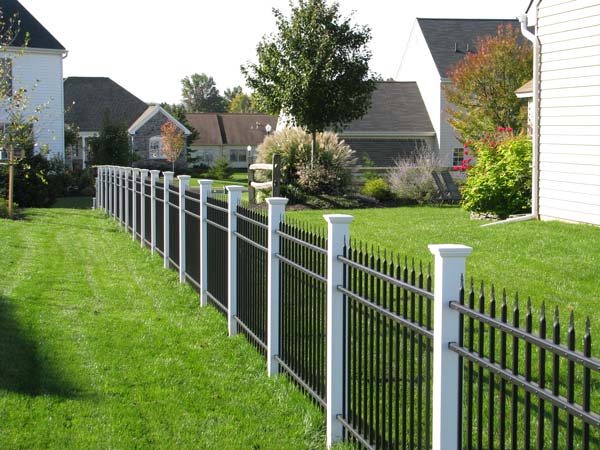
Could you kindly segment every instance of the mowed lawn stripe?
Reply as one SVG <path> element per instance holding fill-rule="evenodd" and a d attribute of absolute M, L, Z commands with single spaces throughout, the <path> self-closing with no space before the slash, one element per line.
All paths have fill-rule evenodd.
<path fill-rule="evenodd" d="M 159 256 L 154 257 L 97 212 L 77 210 L 29 210 L 24 221 L 0 221 L 0 252 L 4 267 L 10 267 L 0 281 L 0 448 L 244 448 L 318 448 L 323 446 L 323 414 L 285 378 L 267 379 L 264 361 L 242 337 L 227 338 L 224 318 L 212 307 L 199 309 L 197 294 L 188 285 L 180 285 L 174 272 L 164 270 Z"/>

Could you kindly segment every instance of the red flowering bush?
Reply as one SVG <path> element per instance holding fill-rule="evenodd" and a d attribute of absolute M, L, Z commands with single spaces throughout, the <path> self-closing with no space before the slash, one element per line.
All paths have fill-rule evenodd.
<path fill-rule="evenodd" d="M 492 135 L 487 134 L 481 141 L 472 144 L 476 161 L 474 165 L 470 166 L 473 160 L 469 157 L 463 164 L 468 172 L 466 182 L 462 190 L 462 204 L 465 209 L 479 213 L 491 213 L 503 218 L 513 214 L 529 211 L 531 204 L 531 175 L 532 146 L 530 139 L 522 134 L 514 136 L 511 128 L 500 128 Z"/>

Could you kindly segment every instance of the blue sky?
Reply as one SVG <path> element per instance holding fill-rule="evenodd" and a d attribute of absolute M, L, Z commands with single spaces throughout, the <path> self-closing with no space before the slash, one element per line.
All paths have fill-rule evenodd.
<path fill-rule="evenodd" d="M 108 76 L 146 102 L 180 101 L 181 78 L 195 72 L 206 73 L 214 78 L 220 91 L 244 83 L 239 69 L 240 65 L 255 58 L 256 45 L 264 34 L 275 31 L 275 22 L 271 11 L 273 7 L 288 11 L 288 0 L 193 0 L 171 0 L 167 2 L 154 0 L 105 0 L 101 2 L 74 0 L 20 0 L 23 5 L 46 26 L 69 51 L 64 66 L 64 76 Z M 370 47 L 373 53 L 372 69 L 385 78 L 395 77 L 403 50 L 416 17 L 490 18 L 513 18 L 524 13 L 529 0 L 505 0 L 501 2 L 486 0 L 424 0 L 414 1 L 392 0 L 340 0 L 340 7 L 345 16 L 354 11 L 354 23 L 370 25 L 373 37 Z"/>

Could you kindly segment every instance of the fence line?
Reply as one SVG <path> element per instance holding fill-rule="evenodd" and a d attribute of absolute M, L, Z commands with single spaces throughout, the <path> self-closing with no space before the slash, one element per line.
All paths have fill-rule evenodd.
<path fill-rule="evenodd" d="M 227 196 L 211 193 L 211 180 L 200 180 L 200 191 L 188 189 L 189 176 L 178 176 L 178 186 L 173 185 L 173 173 L 150 171 L 112 166 L 98 166 L 96 204 L 139 242 L 164 258 L 164 266 L 178 269 L 181 282 L 189 282 L 199 293 L 201 307 L 211 302 L 227 319 L 229 336 L 241 331 L 266 359 L 268 376 L 283 372 L 325 409 L 327 445 L 346 439 L 365 449 L 425 448 L 452 450 L 461 448 L 518 449 L 600 448 L 600 361 L 592 357 L 592 338 L 588 319 L 584 333 L 576 333 L 571 314 L 564 345 L 557 310 L 554 314 L 551 339 L 547 335 L 546 313 L 543 307 L 536 332 L 529 301 L 522 321 L 522 310 L 516 297 L 510 319 L 505 291 L 498 307 L 493 286 L 487 302 L 484 288 L 464 287 L 466 259 L 473 249 L 460 245 L 433 245 L 428 248 L 435 257 L 434 277 L 428 267 L 351 241 L 349 231 L 352 215 L 326 215 L 328 234 L 285 219 L 286 198 L 267 198 L 268 215 L 241 204 L 241 186 L 227 186 Z M 583 337 L 583 347 L 577 350 L 576 335 Z"/>

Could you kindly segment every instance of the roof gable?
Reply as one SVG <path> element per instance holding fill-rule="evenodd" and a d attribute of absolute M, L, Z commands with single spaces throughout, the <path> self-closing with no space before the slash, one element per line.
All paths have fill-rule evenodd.
<path fill-rule="evenodd" d="M 446 78 L 450 69 L 464 58 L 468 52 L 474 51 L 477 40 L 486 36 L 496 35 L 499 26 L 511 25 L 518 30 L 520 26 L 519 20 L 509 19 L 443 19 L 417 18 L 417 22 L 422 31 L 424 37 L 441 77 Z"/>
<path fill-rule="evenodd" d="M 77 125 L 81 131 L 98 131 L 102 129 L 106 116 L 112 123 L 121 123 L 128 127 L 147 109 L 147 104 L 109 78 L 105 77 L 69 77 L 64 80 L 65 122 Z"/>
<path fill-rule="evenodd" d="M 343 135 L 354 134 L 411 135 L 417 135 L 421 133 L 434 133 L 434 130 L 416 82 L 378 82 L 371 99 L 371 107 L 365 116 L 350 123 L 341 134 Z"/>
<path fill-rule="evenodd" d="M 24 46 L 26 33 L 29 33 L 29 38 L 28 47 L 33 48 L 59 50 L 65 50 L 64 46 L 17 0 L 2 0 L 1 9 L 3 21 L 9 21 L 15 14 L 21 23 L 19 30 L 15 40 L 12 45 L 16 47 Z"/>
<path fill-rule="evenodd" d="M 133 135 L 141 128 L 152 118 L 158 114 L 161 114 L 174 124 L 186 135 L 190 135 L 191 131 L 189 130 L 180 122 L 163 108 L 159 105 L 153 105 L 148 107 L 140 117 L 130 126 L 128 130 L 129 134 Z"/>

